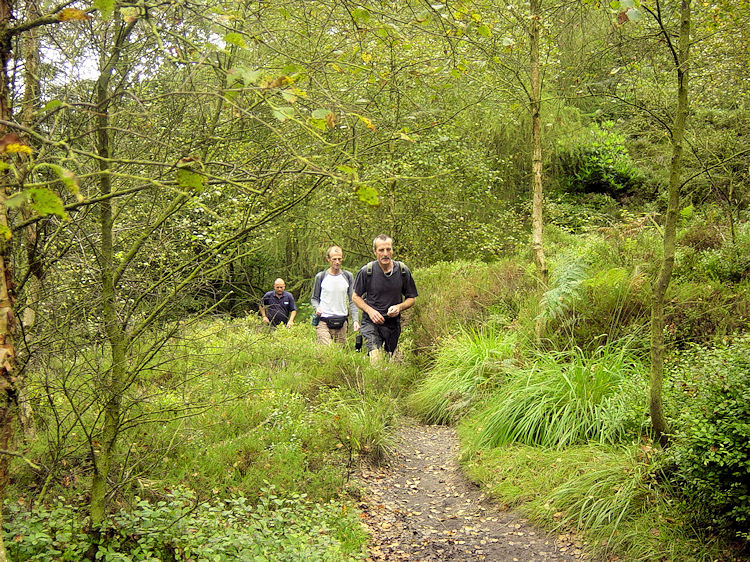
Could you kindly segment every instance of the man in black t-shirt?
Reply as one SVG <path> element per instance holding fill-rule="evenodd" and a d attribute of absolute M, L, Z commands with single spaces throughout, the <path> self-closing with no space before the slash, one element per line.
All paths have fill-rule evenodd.
<path fill-rule="evenodd" d="M 418 295 L 417 289 L 411 274 L 405 265 L 392 259 L 393 250 L 391 237 L 381 234 L 373 240 L 373 249 L 376 259 L 360 269 L 354 283 L 353 302 L 364 312 L 360 329 L 368 349 L 372 363 L 379 360 L 383 350 L 392 355 L 397 346 L 401 330 L 401 312 L 413 306 Z"/>

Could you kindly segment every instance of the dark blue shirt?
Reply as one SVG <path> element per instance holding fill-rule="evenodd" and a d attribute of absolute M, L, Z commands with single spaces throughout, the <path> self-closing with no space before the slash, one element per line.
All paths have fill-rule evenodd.
<path fill-rule="evenodd" d="M 264 294 L 261 302 L 269 319 L 271 324 L 275 326 L 279 324 L 288 322 L 291 312 L 297 310 L 293 295 L 285 290 L 280 297 L 276 297 L 275 291 L 270 291 Z"/>

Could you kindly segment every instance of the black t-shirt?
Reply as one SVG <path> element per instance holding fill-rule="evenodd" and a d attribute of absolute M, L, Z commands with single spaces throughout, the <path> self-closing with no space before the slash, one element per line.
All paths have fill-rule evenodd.
<path fill-rule="evenodd" d="M 385 275 L 380 265 L 376 262 L 372 264 L 372 273 L 368 277 L 366 265 L 359 270 L 355 280 L 353 289 L 355 293 L 364 299 L 367 304 L 385 316 L 389 307 L 400 303 L 406 298 L 414 298 L 418 296 L 416 285 L 409 270 L 405 266 L 402 274 L 400 262 L 394 261 L 394 266 L 389 275 Z"/>

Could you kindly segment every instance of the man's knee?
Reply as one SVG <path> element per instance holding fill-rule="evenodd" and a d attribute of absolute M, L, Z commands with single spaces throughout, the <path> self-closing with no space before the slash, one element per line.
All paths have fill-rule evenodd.
<path fill-rule="evenodd" d="M 384 359 L 385 353 L 382 347 L 379 347 L 374 349 L 370 350 L 369 355 L 371 364 L 375 364 L 379 362 Z"/>

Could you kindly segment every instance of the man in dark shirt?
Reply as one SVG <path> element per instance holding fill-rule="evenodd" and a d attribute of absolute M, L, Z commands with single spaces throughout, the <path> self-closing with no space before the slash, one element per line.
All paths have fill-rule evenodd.
<path fill-rule="evenodd" d="M 265 323 L 275 326 L 283 323 L 287 326 L 292 326 L 297 311 L 293 295 L 285 290 L 285 283 L 283 279 L 279 278 L 274 281 L 274 291 L 268 291 L 262 298 L 259 309 Z"/>
<path fill-rule="evenodd" d="M 382 356 L 382 350 L 392 355 L 397 346 L 401 331 L 401 312 L 413 306 L 418 295 L 417 289 L 411 274 L 405 265 L 392 259 L 393 252 L 392 239 L 388 236 L 381 234 L 373 240 L 373 249 L 376 259 L 360 269 L 354 283 L 353 302 L 364 312 L 360 329 L 370 354 L 371 361 L 376 363 Z"/>

